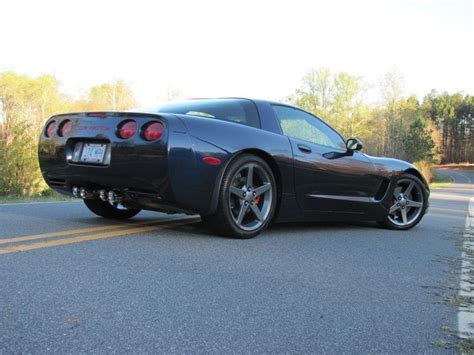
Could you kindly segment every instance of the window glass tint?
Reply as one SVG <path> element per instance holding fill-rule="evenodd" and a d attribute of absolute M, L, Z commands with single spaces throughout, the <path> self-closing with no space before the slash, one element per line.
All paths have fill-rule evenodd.
<path fill-rule="evenodd" d="M 327 125 L 314 116 L 311 115 L 303 111 L 284 106 L 274 105 L 273 107 L 280 122 L 281 127 L 285 135 L 296 138 L 308 141 L 315 144 L 336 148 L 345 148 L 345 144 L 340 135 Z"/>
<path fill-rule="evenodd" d="M 166 105 L 158 109 L 158 112 L 169 113 L 185 114 L 203 117 L 211 119 L 217 119 L 235 122 L 258 128 L 260 127 L 259 117 L 255 106 L 250 100 L 232 99 L 218 99 L 214 100 L 191 100 L 184 102 Z"/>

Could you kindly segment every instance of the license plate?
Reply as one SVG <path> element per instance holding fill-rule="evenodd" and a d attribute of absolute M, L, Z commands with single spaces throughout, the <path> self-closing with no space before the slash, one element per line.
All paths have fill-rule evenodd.
<path fill-rule="evenodd" d="M 107 146 L 106 144 L 102 144 L 84 143 L 80 159 L 81 162 L 96 163 L 101 163 L 103 162 Z"/>

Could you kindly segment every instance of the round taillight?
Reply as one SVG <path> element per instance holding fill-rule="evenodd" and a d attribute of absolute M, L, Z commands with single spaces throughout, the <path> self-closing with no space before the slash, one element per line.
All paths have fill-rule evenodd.
<path fill-rule="evenodd" d="M 56 130 L 56 121 L 52 120 L 47 126 L 45 132 L 46 137 L 51 137 L 55 134 Z"/>
<path fill-rule="evenodd" d="M 62 137 L 65 137 L 69 135 L 72 129 L 72 122 L 69 120 L 64 120 L 59 126 L 58 134 Z"/>
<path fill-rule="evenodd" d="M 153 122 L 146 125 L 143 130 L 143 135 L 146 140 L 151 141 L 157 140 L 161 138 L 163 135 L 164 131 L 164 127 L 161 123 L 157 122 Z"/>
<path fill-rule="evenodd" d="M 132 121 L 128 120 L 130 121 L 125 121 L 121 123 L 118 127 L 118 136 L 123 139 L 126 139 L 130 138 L 135 135 L 137 127 L 136 121 Z"/>

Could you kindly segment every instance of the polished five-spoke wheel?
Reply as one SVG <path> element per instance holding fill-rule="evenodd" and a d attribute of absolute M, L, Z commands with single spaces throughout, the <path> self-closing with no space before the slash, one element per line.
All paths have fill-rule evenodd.
<path fill-rule="evenodd" d="M 223 235 L 244 238 L 250 238 L 255 236 L 266 228 L 270 222 L 274 213 L 276 202 L 276 184 L 272 171 L 266 162 L 260 158 L 252 155 L 243 155 L 236 158 L 229 166 L 225 172 L 220 191 L 218 211 L 215 215 L 202 217 L 208 223 L 218 232 Z"/>
<path fill-rule="evenodd" d="M 390 207 L 387 218 L 382 224 L 385 226 L 392 229 L 408 229 L 416 225 L 422 218 L 427 206 L 427 194 L 422 182 L 417 178 L 409 174 L 404 174 L 397 180 L 397 184 L 394 190 Z"/>
<path fill-rule="evenodd" d="M 242 166 L 235 176 L 230 186 L 229 203 L 229 207 L 231 211 L 232 217 L 237 226 L 246 231 L 252 231 L 257 229 L 264 223 L 270 212 L 272 204 L 272 184 L 268 173 L 257 164 L 253 163 L 249 163 Z"/>

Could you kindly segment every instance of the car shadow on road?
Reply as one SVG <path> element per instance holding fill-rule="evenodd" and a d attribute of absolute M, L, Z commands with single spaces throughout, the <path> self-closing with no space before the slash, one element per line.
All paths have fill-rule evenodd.
<path fill-rule="evenodd" d="M 293 222 L 287 223 L 277 223 L 270 226 L 268 230 L 279 231 L 283 231 L 295 229 L 296 230 L 309 230 L 307 229 L 316 230 L 335 230 L 361 228 L 377 228 L 377 224 L 369 222 Z"/>
<path fill-rule="evenodd" d="M 356 229 L 366 228 L 377 229 L 376 223 L 364 222 L 295 222 L 291 223 L 275 223 L 269 226 L 269 228 L 263 233 L 273 235 L 292 233 L 299 234 L 303 233 L 341 231 L 341 230 L 348 231 Z M 173 226 L 166 229 L 178 232 L 181 232 L 198 237 L 203 237 L 222 238 L 227 239 L 228 237 L 218 235 L 210 228 L 202 222 L 193 223 L 193 224 L 178 226 Z"/>

